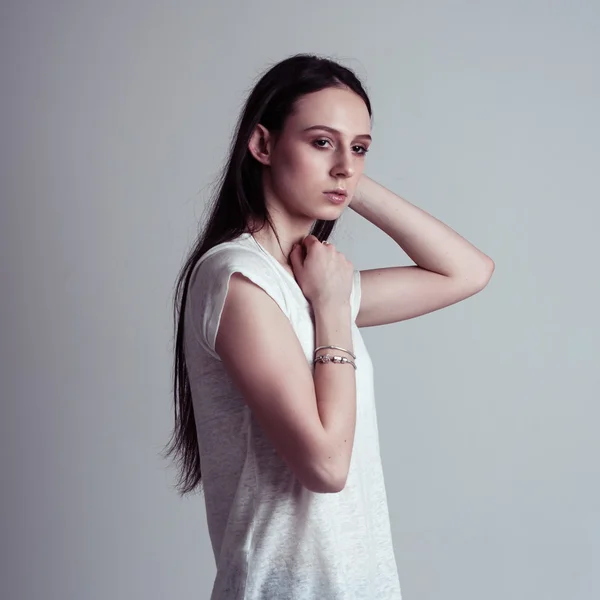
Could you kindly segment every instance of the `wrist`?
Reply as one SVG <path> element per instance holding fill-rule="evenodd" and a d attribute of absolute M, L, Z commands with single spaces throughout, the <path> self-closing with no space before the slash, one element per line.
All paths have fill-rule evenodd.
<path fill-rule="evenodd" d="M 355 210 L 360 207 L 360 206 L 364 200 L 365 190 L 369 182 L 368 177 L 364 174 L 362 174 L 358 182 L 351 200 L 349 207 Z"/>
<path fill-rule="evenodd" d="M 351 314 L 351 306 L 349 298 L 347 301 L 342 302 L 322 301 L 318 302 L 313 305 L 313 312 L 317 315 L 323 316 L 329 318 L 338 316 L 345 317 Z"/>

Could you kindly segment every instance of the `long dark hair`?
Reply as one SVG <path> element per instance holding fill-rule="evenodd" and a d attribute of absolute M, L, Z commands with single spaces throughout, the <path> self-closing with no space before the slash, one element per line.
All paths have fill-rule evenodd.
<path fill-rule="evenodd" d="M 279 242 L 279 238 L 268 213 L 262 186 L 262 166 L 248 150 L 249 140 L 257 125 L 261 124 L 271 132 L 281 131 L 296 102 L 301 96 L 330 87 L 346 87 L 358 94 L 365 102 L 370 115 L 372 115 L 370 100 L 360 81 L 352 71 L 329 59 L 307 54 L 298 54 L 276 64 L 261 77 L 247 99 L 232 140 L 228 161 L 218 181 L 209 217 L 178 276 L 175 289 L 174 309 L 175 341 L 174 370 L 174 426 L 172 435 L 165 451 L 165 457 L 173 457 L 179 469 L 177 489 L 182 496 L 196 489 L 201 490 L 201 473 L 198 440 L 184 349 L 184 313 L 192 271 L 199 259 L 210 249 L 216 245 L 233 239 L 245 232 L 253 233 L 269 223 Z M 321 241 L 328 240 L 338 220 L 316 220 L 310 232 Z M 255 223 L 256 228 L 250 231 L 250 220 Z"/>

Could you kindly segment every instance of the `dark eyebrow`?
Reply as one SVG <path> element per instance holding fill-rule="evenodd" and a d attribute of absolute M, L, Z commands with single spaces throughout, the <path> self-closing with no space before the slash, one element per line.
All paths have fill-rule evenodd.
<path fill-rule="evenodd" d="M 333 134 L 339 135 L 341 132 L 333 128 L 323 125 L 317 125 L 306 128 L 302 131 L 320 130 L 324 130 L 329 132 Z M 372 142 L 372 136 L 368 134 L 362 134 L 354 137 L 359 138 L 365 138 Z"/>

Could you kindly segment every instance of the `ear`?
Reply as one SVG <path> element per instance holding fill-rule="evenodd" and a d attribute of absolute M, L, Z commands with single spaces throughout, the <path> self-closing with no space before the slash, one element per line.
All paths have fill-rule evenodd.
<path fill-rule="evenodd" d="M 272 137 L 268 130 L 262 125 L 258 123 L 252 134 L 248 146 L 250 152 L 254 158 L 264 165 L 270 165 L 272 146 Z"/>

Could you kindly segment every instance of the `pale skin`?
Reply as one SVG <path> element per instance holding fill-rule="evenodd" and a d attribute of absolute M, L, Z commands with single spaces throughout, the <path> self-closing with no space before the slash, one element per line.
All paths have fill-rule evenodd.
<path fill-rule="evenodd" d="M 364 327 L 392 323 L 434 311 L 473 295 L 486 285 L 494 269 L 492 260 L 444 224 L 364 175 L 365 152 L 371 143 L 370 118 L 362 98 L 348 89 L 330 88 L 302 97 L 277 136 L 258 125 L 249 143 L 250 153 L 264 165 L 263 180 L 266 203 L 282 246 L 267 226 L 253 234 L 258 243 L 292 274 L 314 309 L 315 348 L 331 344 L 353 352 L 351 297 L 353 266 L 333 245 L 323 245 L 309 233 L 315 220 L 336 220 L 348 206 L 392 237 L 416 264 L 361 271 L 361 300 L 355 326 Z M 310 370 L 305 352 L 288 318 L 265 291 L 238 272 L 232 275 L 215 343 L 216 353 L 264 432 L 300 481 L 309 491 L 327 493 L 343 490 L 348 475 L 356 426 L 356 374 L 352 365 L 321 364 Z M 324 192 L 341 187 L 347 194 L 345 202 L 335 205 Z"/>
<path fill-rule="evenodd" d="M 295 112 L 287 119 L 283 132 L 276 139 L 259 124 L 248 146 L 255 158 L 265 165 L 263 181 L 267 205 L 281 241 L 281 249 L 272 231 L 266 228 L 254 234 L 256 239 L 286 268 L 294 275 L 289 258 L 293 244 L 303 242 L 316 219 L 336 219 L 348 207 L 371 222 L 392 238 L 416 264 L 361 271 L 361 302 L 356 324 L 359 328 L 393 323 L 419 316 L 453 304 L 474 295 L 486 286 L 494 270 L 493 260 L 442 222 L 376 182 L 364 174 L 365 152 L 371 142 L 371 126 L 369 114 L 363 100 L 352 91 L 342 88 L 329 88 L 303 97 L 297 104 Z M 347 201 L 340 206 L 328 201 L 322 192 L 340 187 L 347 191 Z M 324 125 L 327 129 L 306 129 Z"/>

